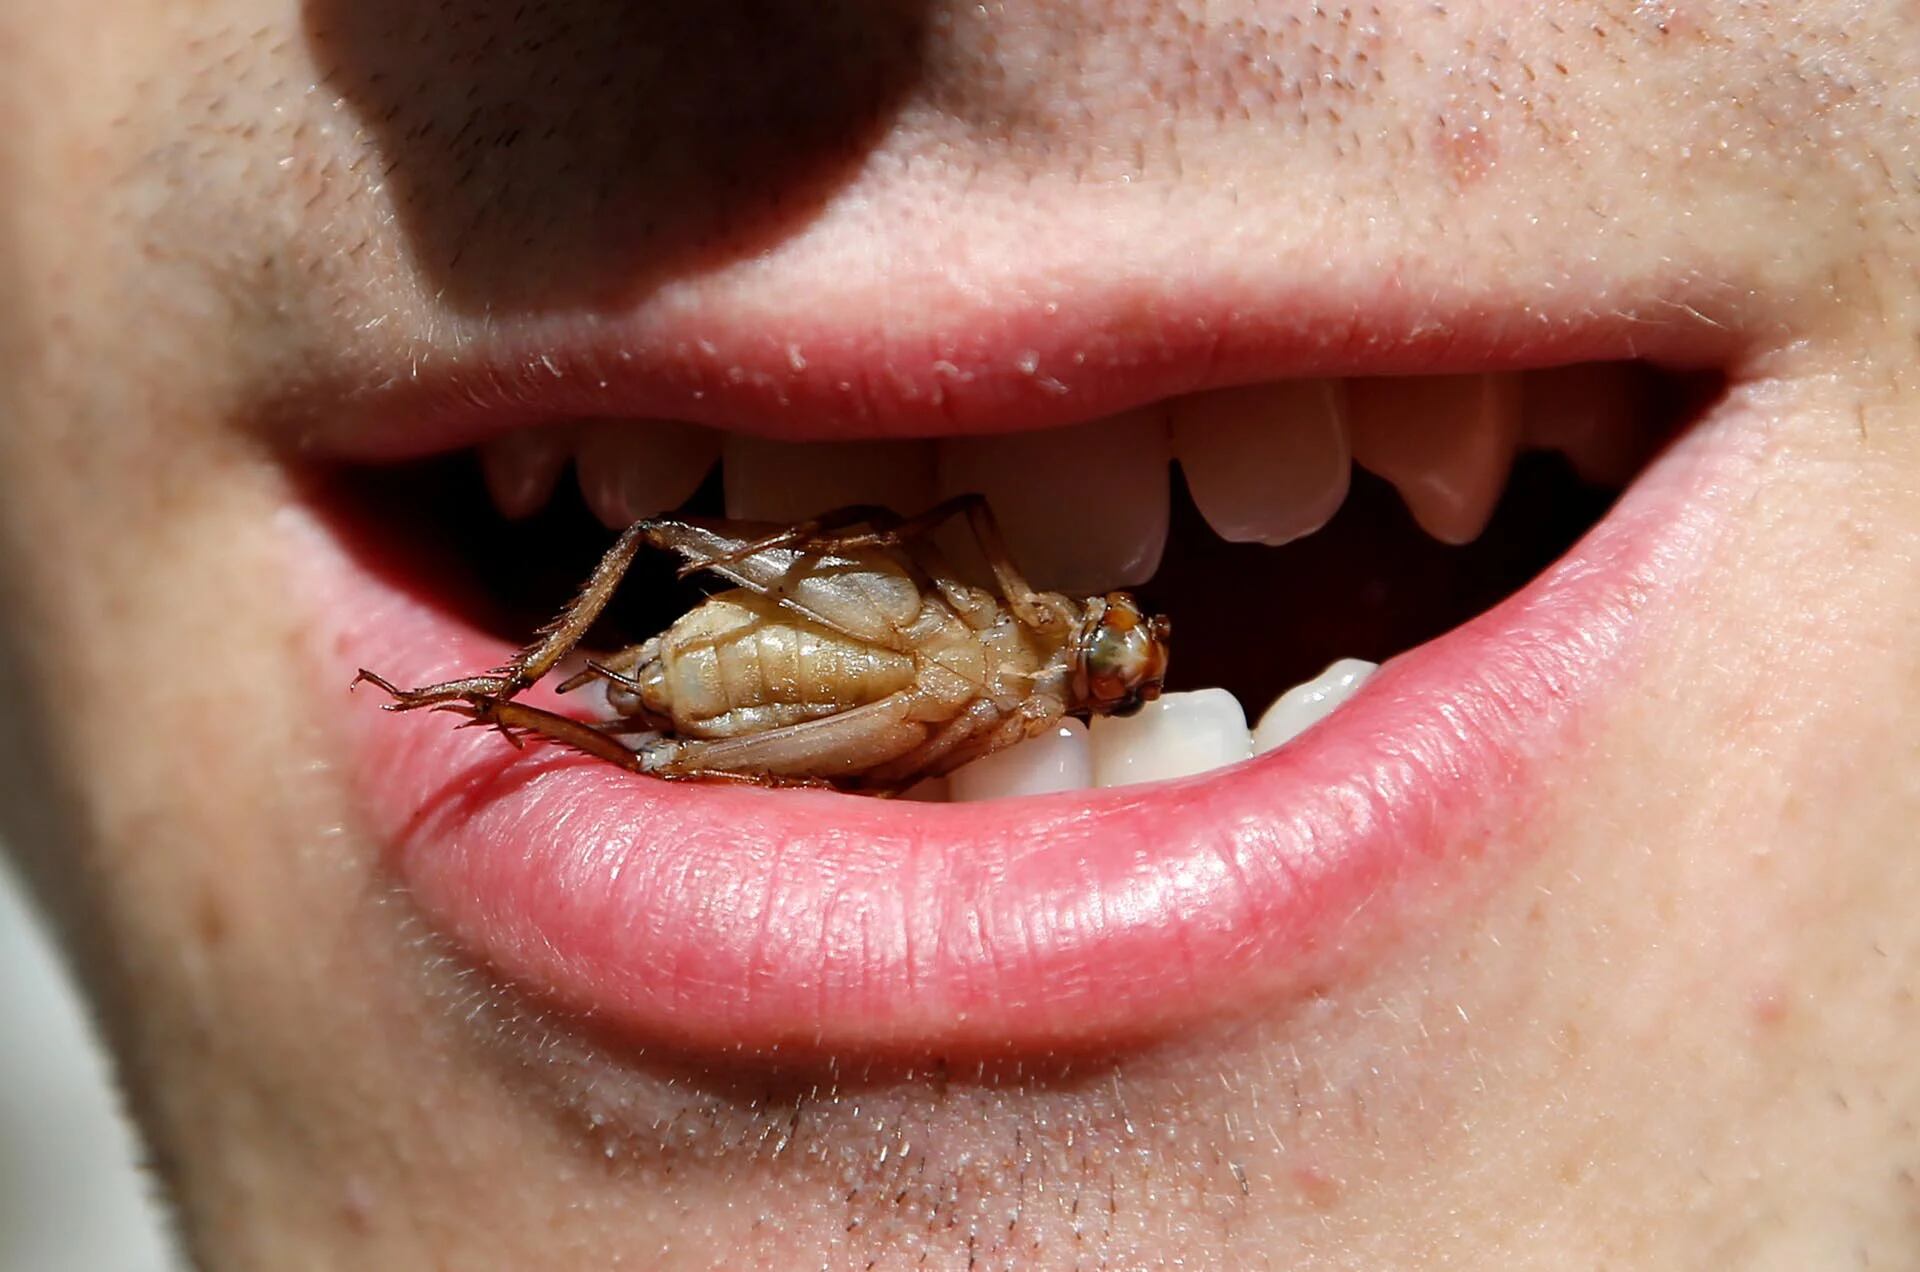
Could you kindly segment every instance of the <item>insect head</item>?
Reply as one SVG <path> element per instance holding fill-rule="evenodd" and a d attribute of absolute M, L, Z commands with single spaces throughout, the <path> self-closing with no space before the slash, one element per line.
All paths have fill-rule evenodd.
<path fill-rule="evenodd" d="M 1129 716 L 1160 695 L 1167 668 L 1171 623 L 1167 615 L 1146 616 L 1132 596 L 1121 591 L 1089 600 L 1084 619 L 1074 641 L 1072 687 L 1080 708 L 1097 715 Z"/>

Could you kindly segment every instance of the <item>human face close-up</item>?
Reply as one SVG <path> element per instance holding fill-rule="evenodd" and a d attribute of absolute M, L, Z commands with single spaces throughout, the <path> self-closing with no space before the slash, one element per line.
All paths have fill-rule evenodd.
<path fill-rule="evenodd" d="M 1920 1265 L 1920 743 L 1919 24 L 1903 6 L 1843 3 L 928 3 L 387 5 L 369 0 L 213 0 L 0 10 L 0 687 L 0 824 L 80 971 L 187 1251 L 210 1268 L 1876 1268 Z M 565 608 L 627 525 L 607 607 L 517 680 L 508 659 Z M 908 517 L 970 493 L 939 526 L 832 511 L 876 503 Z"/>

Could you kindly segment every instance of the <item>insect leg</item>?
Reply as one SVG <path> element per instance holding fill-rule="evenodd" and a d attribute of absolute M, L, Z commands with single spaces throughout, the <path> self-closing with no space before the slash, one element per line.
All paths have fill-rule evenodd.
<path fill-rule="evenodd" d="M 1028 627 L 1048 631 L 1058 628 L 1067 619 L 1044 601 L 1043 595 L 1031 586 L 1012 559 L 992 509 L 983 495 L 972 493 L 955 496 L 889 528 L 877 528 L 865 534 L 841 536 L 827 541 L 833 549 L 849 549 L 867 546 L 904 545 L 928 535 L 935 527 L 962 514 L 1008 607 Z"/>
<path fill-rule="evenodd" d="M 902 518 L 881 506 L 855 505 L 828 512 L 737 548 L 704 564 L 734 563 L 765 551 L 788 546 L 815 552 L 842 552 L 875 547 L 901 547 L 921 539 L 944 522 L 965 515 L 971 532 L 1007 604 L 1021 621 L 1039 630 L 1053 630 L 1065 619 L 1042 601 L 1042 595 L 1029 584 L 1012 559 L 992 510 L 983 496 L 973 493 L 954 496 L 910 518 Z M 866 530 L 837 530 L 865 524 Z"/>
<path fill-rule="evenodd" d="M 833 548 L 909 544 L 928 535 L 934 528 L 958 515 L 964 515 L 977 546 L 1007 606 L 1021 622 L 1038 631 L 1055 632 L 1072 620 L 1048 599 L 1049 595 L 1032 587 L 1012 559 L 992 509 L 982 494 L 971 493 L 955 496 L 886 530 L 877 530 L 866 535 L 843 536 L 830 542 Z"/>
<path fill-rule="evenodd" d="M 563 694 L 572 692 L 595 680 L 602 680 L 622 686 L 637 694 L 642 688 L 632 675 L 657 652 L 657 640 L 651 640 L 627 647 L 598 661 L 588 661 L 585 669 L 568 678 L 556 686 L 556 692 Z"/>
<path fill-rule="evenodd" d="M 824 552 L 838 549 L 872 545 L 881 541 L 872 537 L 875 532 L 885 536 L 901 523 L 901 518 L 889 509 L 876 505 L 847 505 L 792 524 L 762 538 L 735 546 L 724 553 L 696 561 L 689 561 L 679 570 L 682 577 L 702 570 L 740 563 L 762 553 L 785 547 Z M 870 531 L 855 534 L 845 533 L 846 528 L 866 524 Z"/>
<path fill-rule="evenodd" d="M 675 752 L 685 745 L 669 741 L 656 751 L 630 749 L 602 730 L 554 712 L 511 701 L 482 696 L 441 704 L 436 708 L 467 716 L 471 726 L 498 728 L 518 745 L 522 734 L 533 734 L 635 773 L 672 780 L 714 780 L 769 787 L 832 787 L 832 783 L 822 778 L 734 771 L 675 762 Z"/>
<path fill-rule="evenodd" d="M 657 714 L 646 706 L 646 686 L 636 675 L 658 656 L 660 642 L 657 638 L 625 648 L 600 661 L 588 659 L 584 669 L 556 685 L 556 693 L 568 694 L 598 680 L 606 685 L 605 707 L 622 727 L 611 731 L 672 730 L 673 722 L 670 716 Z M 611 727 L 609 722 L 601 721 L 603 727 Z"/>
<path fill-rule="evenodd" d="M 899 547 L 922 538 L 943 523 L 963 514 L 969 518 L 976 537 L 998 549 L 999 556 L 1005 558 L 1004 545 L 984 497 L 974 493 L 952 497 L 910 518 L 878 505 L 848 505 L 791 525 L 690 566 L 692 570 L 737 563 L 764 552 L 789 547 L 815 553 L 839 552 L 878 547 Z M 1023 592 L 1031 592 L 1016 570 L 1010 576 Z M 850 527 L 865 526 L 861 531 Z"/>
<path fill-rule="evenodd" d="M 978 755 L 978 744 L 1005 724 L 1006 714 L 992 700 L 981 698 L 975 700 L 962 712 L 936 729 L 923 745 L 896 765 L 879 769 L 868 777 L 884 782 L 909 785 L 925 777 L 944 776 Z"/>
<path fill-rule="evenodd" d="M 464 698 L 437 704 L 436 708 L 467 716 L 474 726 L 494 726 L 518 743 L 517 733 L 532 733 L 633 772 L 646 772 L 643 756 L 596 727 L 547 710 L 483 694 L 473 694 Z"/>
<path fill-rule="evenodd" d="M 739 532 L 736 523 L 662 519 L 645 524 L 650 544 L 681 557 L 693 570 L 711 570 L 738 586 L 777 603 L 855 641 L 905 653 L 910 651 L 901 631 L 919 610 L 920 592 L 895 562 L 852 563 L 795 551 L 766 550 L 742 551 L 743 542 L 751 546 L 757 536 L 785 534 L 790 530 L 754 522 Z"/>
<path fill-rule="evenodd" d="M 1058 595 L 1041 592 L 1031 586 L 1012 559 L 996 519 L 984 497 L 975 494 L 959 497 L 976 543 L 994 577 L 1007 606 L 1022 623 L 1037 631 L 1055 632 L 1071 624 L 1071 617 L 1061 609 Z"/>
<path fill-rule="evenodd" d="M 1037 631 L 1056 632 L 1072 620 L 1029 583 L 1014 562 L 987 499 L 976 492 L 954 496 L 910 518 L 901 519 L 884 508 L 854 505 L 797 525 L 739 551 L 744 555 L 770 547 L 799 546 L 811 551 L 848 551 L 871 547 L 904 547 L 926 538 L 936 527 L 962 514 L 1006 604 L 1021 622 Z M 832 533 L 829 526 L 864 524 L 870 529 L 848 533 Z"/>
<path fill-rule="evenodd" d="M 580 594 L 550 623 L 541 629 L 536 640 L 495 671 L 405 690 L 363 668 L 353 682 L 369 681 L 395 698 L 386 707 L 390 710 L 407 710 L 478 698 L 511 699 L 541 678 L 580 641 L 607 604 L 646 538 L 645 523 L 636 523 L 621 534 L 596 567 Z"/>
<path fill-rule="evenodd" d="M 834 715 L 738 737 L 716 739 L 664 740 L 658 760 L 650 761 L 647 770 L 662 777 L 767 776 L 783 784 L 812 781 L 857 783 L 869 769 L 901 759 L 926 741 L 931 725 L 912 718 L 918 699 L 910 689 Z"/>

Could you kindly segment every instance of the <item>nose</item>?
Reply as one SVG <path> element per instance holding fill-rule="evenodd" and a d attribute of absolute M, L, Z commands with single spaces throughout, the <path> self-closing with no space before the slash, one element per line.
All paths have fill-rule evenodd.
<path fill-rule="evenodd" d="M 353 110 L 375 142 L 370 167 L 380 172 L 416 259 L 447 302 L 475 312 L 634 301 L 679 274 L 752 254 L 805 224 L 867 157 L 920 77 L 927 5 L 921 0 L 704 0 L 696 4 L 619 0 L 554 0 L 525 4 L 392 4 L 385 0 L 305 0 L 305 30 L 327 85 Z"/>

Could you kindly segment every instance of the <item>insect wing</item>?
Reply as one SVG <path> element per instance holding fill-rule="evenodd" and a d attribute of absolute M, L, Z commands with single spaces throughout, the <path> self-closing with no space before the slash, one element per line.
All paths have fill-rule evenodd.
<path fill-rule="evenodd" d="M 853 639 L 902 652 L 910 651 L 905 633 L 921 611 L 921 588 L 896 560 L 882 551 L 818 552 L 796 547 L 769 548 L 731 560 L 740 551 L 781 528 L 772 524 L 734 521 L 707 522 L 689 519 L 650 522 L 647 537 L 658 547 L 677 553 L 692 569 L 708 570 L 754 592 L 780 602 L 823 625 Z"/>
<path fill-rule="evenodd" d="M 838 778 L 858 775 L 909 752 L 926 738 L 927 726 L 910 718 L 916 700 L 911 691 L 903 691 L 885 699 L 833 715 L 744 737 L 680 742 L 674 747 L 672 760 L 655 770 L 683 777 L 722 774 Z"/>

